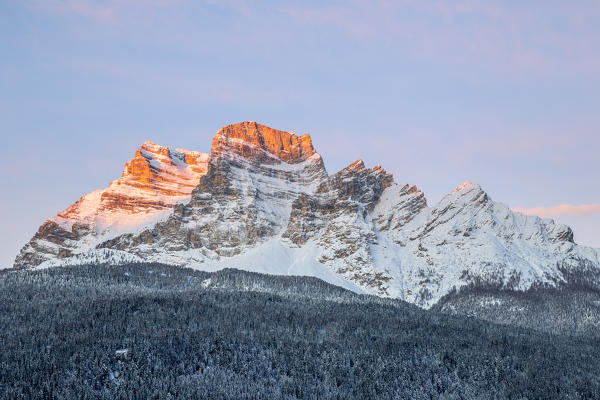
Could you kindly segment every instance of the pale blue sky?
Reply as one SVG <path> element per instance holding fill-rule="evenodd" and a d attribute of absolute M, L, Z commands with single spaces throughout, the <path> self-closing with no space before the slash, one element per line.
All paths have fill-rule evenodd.
<path fill-rule="evenodd" d="M 295 2 L 126 0 L 122 1 L 64 0 L 0 1 L 0 132 L 4 151 L 0 161 L 4 189 L 1 198 L 0 267 L 9 267 L 18 251 L 45 220 L 93 189 L 102 188 L 121 174 L 123 165 L 143 141 L 209 152 L 212 135 L 224 124 L 252 119 L 279 129 L 310 133 L 331 174 L 359 157 L 369 165 L 382 164 L 400 182 L 415 184 L 424 190 L 431 205 L 467 178 L 482 185 L 493 199 L 521 208 L 592 205 L 588 208 L 566 207 L 553 219 L 572 225 L 577 242 L 600 247 L 600 73 L 600 1 L 367 1 Z"/>

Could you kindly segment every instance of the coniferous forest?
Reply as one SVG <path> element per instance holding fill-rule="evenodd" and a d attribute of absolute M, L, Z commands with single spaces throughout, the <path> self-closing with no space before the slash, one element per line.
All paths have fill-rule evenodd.
<path fill-rule="evenodd" d="M 419 309 L 405 302 L 355 294 L 314 278 L 269 276 L 234 270 L 210 273 L 156 264 L 138 264 L 121 266 L 74 266 L 35 271 L 0 271 L 0 399 L 168 399 L 177 398 L 246 399 L 547 399 L 551 398 L 600 399 L 600 341 L 589 326 L 568 328 L 576 319 L 561 316 L 572 309 L 559 302 L 539 302 L 544 294 L 506 300 L 512 306 L 536 299 L 533 303 L 560 310 L 559 317 L 540 318 L 527 324 L 500 324 L 469 317 Z M 593 307 L 598 295 L 590 291 L 565 297 L 584 296 L 588 300 L 584 316 L 593 321 L 599 314 Z M 455 314 L 473 301 L 473 293 L 454 304 Z M 565 319 L 566 329 L 544 329 Z M 510 323 L 503 313 L 487 318 Z M 535 306 L 522 306 L 521 310 L 536 310 Z"/>

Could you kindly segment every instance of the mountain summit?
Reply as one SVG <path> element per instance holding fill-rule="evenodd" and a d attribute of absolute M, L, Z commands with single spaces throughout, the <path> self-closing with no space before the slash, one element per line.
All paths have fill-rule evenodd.
<path fill-rule="evenodd" d="M 540 286 L 554 287 L 583 280 L 600 285 L 600 256 L 598 250 L 577 245 L 570 229 L 551 220 L 515 213 L 505 205 L 493 201 L 479 185 L 466 181 L 430 208 L 422 191 L 415 186 L 399 184 L 380 165 L 368 169 L 360 159 L 333 175 L 329 175 L 308 134 L 300 136 L 252 122 L 242 122 L 222 127 L 214 137 L 210 155 L 179 149 L 173 150 L 148 142 L 142 144 L 131 161 L 126 163 L 122 177 L 110 183 L 109 187 L 87 194 L 63 212 L 45 222 L 15 260 L 15 268 L 85 263 L 116 263 L 126 261 L 154 261 L 211 271 L 229 267 L 281 275 L 311 275 L 356 291 L 403 299 L 423 307 L 431 307 L 446 295 L 463 287 L 480 285 L 519 290 Z"/>
<path fill-rule="evenodd" d="M 291 132 L 280 131 L 254 122 L 246 122 L 248 121 L 225 126 L 219 130 L 213 139 L 211 153 L 213 157 L 225 151 L 232 151 L 246 158 L 265 163 L 282 161 L 293 164 L 301 162 L 305 160 L 316 153 L 313 147 L 310 135 L 306 134 L 299 137 Z"/>

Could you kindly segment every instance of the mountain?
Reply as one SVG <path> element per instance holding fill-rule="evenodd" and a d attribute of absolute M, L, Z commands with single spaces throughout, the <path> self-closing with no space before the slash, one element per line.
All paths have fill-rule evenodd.
<path fill-rule="evenodd" d="M 126 165 L 122 177 L 105 189 L 87 194 L 66 210 L 45 222 L 16 258 L 15 268 L 72 264 L 144 261 L 186 266 L 208 271 L 231 267 L 272 274 L 314 276 L 351 290 L 402 299 L 428 309 L 450 294 L 467 287 L 490 287 L 522 291 L 538 287 L 559 287 L 572 284 L 600 285 L 600 255 L 598 250 L 575 244 L 571 229 L 551 220 L 519 214 L 492 200 L 479 185 L 464 182 L 432 207 L 428 206 L 423 192 L 414 186 L 397 183 L 380 165 L 368 169 L 360 159 L 333 175 L 329 175 L 308 134 L 300 136 L 251 122 L 243 122 L 222 127 L 214 137 L 210 155 L 182 150 L 172 150 L 146 142 Z"/>
<path fill-rule="evenodd" d="M 207 171 L 209 155 L 182 149 L 172 150 L 146 141 L 136 152 L 133 159 L 127 162 L 124 167 L 122 177 L 110 183 L 106 189 L 94 191 L 85 195 L 64 211 L 44 222 L 30 242 L 22 249 L 15 262 L 16 268 L 37 265 L 45 261 L 61 259 L 94 249 L 103 242 L 125 232 L 133 232 L 152 224 L 169 214 L 176 203 L 188 199 L 198 180 Z"/>

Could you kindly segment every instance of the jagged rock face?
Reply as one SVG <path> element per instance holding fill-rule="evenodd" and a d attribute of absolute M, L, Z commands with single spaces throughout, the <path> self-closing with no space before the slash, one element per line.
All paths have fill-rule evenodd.
<path fill-rule="evenodd" d="M 321 251 L 318 261 L 326 265 L 345 278 L 365 287 L 373 288 L 378 294 L 387 295 L 386 283 L 393 278 L 384 271 L 380 271 L 373 267 L 373 261 L 370 249 L 376 242 L 377 234 L 371 223 L 371 212 L 385 189 L 393 184 L 393 177 L 378 166 L 367 170 L 362 160 L 358 160 L 322 183 L 314 195 L 302 195 L 294 201 L 287 228 L 282 236 L 295 246 L 302 246 L 310 240 L 314 241 Z"/>
<path fill-rule="evenodd" d="M 64 211 L 51 218 L 43 224 L 33 238 L 21 251 L 15 262 L 15 266 L 22 267 L 39 264 L 47 260 L 69 257 L 75 254 L 95 248 L 99 244 L 121 233 L 134 231 L 172 212 L 173 206 L 179 201 L 187 200 L 200 179 L 207 171 L 209 155 L 181 149 L 174 150 L 145 141 L 135 153 L 134 158 L 125 164 L 121 178 L 111 182 L 106 189 L 94 191 L 84 196 Z"/>
<path fill-rule="evenodd" d="M 283 154 L 296 154 L 289 163 L 280 158 L 280 147 L 271 148 L 267 143 L 289 143 L 295 135 L 270 129 L 257 124 L 243 123 L 221 129 L 214 138 L 208 172 L 201 178 L 188 203 L 176 206 L 172 215 L 165 221 L 138 235 L 124 235 L 101 245 L 106 247 L 129 251 L 147 259 L 179 263 L 183 260 L 200 262 L 238 255 L 247 249 L 276 236 L 287 226 L 292 202 L 301 195 L 314 193 L 319 183 L 328 179 L 321 157 L 312 150 L 310 157 L 298 149 Z M 237 140 L 231 140 L 232 136 L 236 138 L 245 134 L 250 143 L 241 143 Z M 306 149 L 312 149 L 309 136 L 304 141 Z M 153 248 L 157 246 L 165 250 L 158 255 Z"/>
<path fill-rule="evenodd" d="M 313 147 L 311 139 L 308 134 L 299 137 L 292 133 L 281 131 L 253 122 L 242 122 L 242 123 L 227 125 L 219 130 L 213 139 L 211 153 L 213 157 L 218 157 L 223 153 L 234 153 L 241 156 L 253 164 L 261 163 L 265 164 L 282 162 L 293 164 L 305 161 L 316 153 Z"/>
<path fill-rule="evenodd" d="M 198 183 L 198 178 L 206 173 L 208 160 L 208 156 L 203 153 L 181 149 L 171 150 L 169 148 L 157 145 L 151 142 L 145 142 L 136 152 L 134 158 L 126 163 L 123 172 L 122 178 L 111 183 L 111 185 L 126 185 L 130 187 L 150 192 L 154 194 L 166 196 L 170 198 L 189 195 Z"/>
<path fill-rule="evenodd" d="M 428 207 L 424 194 L 414 186 L 396 184 L 390 174 L 380 167 L 367 168 L 360 159 L 332 176 L 328 176 L 320 155 L 315 151 L 309 135 L 298 136 L 250 121 L 223 127 L 214 137 L 210 156 L 195 152 L 173 151 L 148 143 L 142 145 L 135 158 L 126 164 L 123 176 L 104 190 L 90 193 L 64 212 L 46 222 L 17 258 L 15 266 L 56 265 L 59 258 L 68 257 L 64 262 L 72 263 L 135 260 L 157 261 L 209 270 L 232 267 L 276 274 L 312 275 L 353 290 L 400 298 L 428 308 L 447 294 L 466 285 L 482 285 L 524 290 L 534 285 L 556 286 L 568 282 L 591 282 L 600 287 L 600 258 L 598 250 L 576 245 L 570 228 L 551 221 L 512 212 L 507 206 L 493 201 L 479 186 L 465 182 L 432 207 Z M 109 224 L 117 217 L 138 222 L 124 227 Z"/>
<path fill-rule="evenodd" d="M 530 217 L 513 212 L 504 204 L 493 202 L 480 186 L 466 182 L 447 195 L 434 207 L 424 209 L 410 221 L 404 218 L 392 219 L 391 229 L 384 229 L 380 226 L 380 243 L 384 247 L 397 246 L 398 251 L 389 253 L 380 250 L 377 259 L 387 259 L 396 271 L 394 274 L 402 274 L 404 282 L 396 295 L 419 305 L 430 306 L 454 288 L 472 284 L 477 285 L 482 284 L 508 289 L 526 290 L 533 285 L 554 285 L 565 281 L 565 276 L 557 266 L 564 262 L 572 266 L 581 265 L 580 260 L 590 259 L 600 267 L 597 250 L 574 245 L 569 227 L 535 217 Z M 380 218 L 390 215 L 390 205 L 379 203 L 374 212 L 379 216 L 378 223 L 385 222 Z"/>

